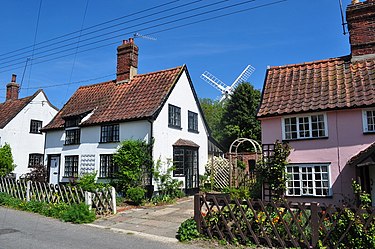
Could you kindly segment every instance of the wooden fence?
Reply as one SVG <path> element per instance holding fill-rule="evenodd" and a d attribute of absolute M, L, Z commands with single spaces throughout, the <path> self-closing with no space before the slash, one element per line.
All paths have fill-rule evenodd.
<path fill-rule="evenodd" d="M 315 248 L 321 247 L 334 248 L 353 248 L 350 243 L 358 243 L 354 240 L 364 240 L 360 242 L 373 245 L 375 239 L 375 207 L 352 207 L 325 205 L 319 205 L 315 203 L 298 203 L 294 204 L 284 201 L 278 202 L 268 201 L 231 199 L 227 194 L 196 194 L 194 200 L 194 216 L 199 232 L 211 238 L 215 238 L 243 244 L 251 243 L 260 246 L 276 247 Z M 372 246 L 366 246 L 362 248 L 375 248 Z"/>
<path fill-rule="evenodd" d="M 66 203 L 70 205 L 73 204 L 85 203 L 95 210 L 97 215 L 104 215 L 112 213 L 116 213 L 116 196 L 114 188 L 99 189 L 94 192 L 87 192 L 76 186 L 56 185 L 46 183 L 21 180 L 17 180 L 9 178 L 0 178 L 0 192 L 6 193 L 14 197 L 25 201 L 29 201 L 33 200 L 41 202 L 56 203 Z"/>

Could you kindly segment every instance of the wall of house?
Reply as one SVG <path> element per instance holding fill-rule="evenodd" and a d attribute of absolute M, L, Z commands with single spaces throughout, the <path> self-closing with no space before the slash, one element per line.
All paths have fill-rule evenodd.
<path fill-rule="evenodd" d="M 70 180 L 63 177 L 64 173 L 65 156 L 75 155 L 79 155 L 79 174 L 84 173 L 90 173 L 95 171 L 99 172 L 100 166 L 100 154 L 112 154 L 116 152 L 120 143 L 118 142 L 104 143 L 100 143 L 101 126 L 91 126 L 87 127 L 82 127 L 81 130 L 80 144 L 76 145 L 64 145 L 65 141 L 65 130 L 56 130 L 48 131 L 46 135 L 45 164 L 47 165 L 48 155 L 61 155 L 59 175 L 59 182 L 67 182 Z M 120 123 L 120 141 L 127 140 L 127 139 L 142 140 L 149 142 L 151 126 L 148 121 L 134 121 L 128 122 Z"/>
<path fill-rule="evenodd" d="M 0 129 L 0 142 L 1 146 L 6 143 L 10 144 L 14 161 L 16 165 L 14 172 L 17 178 L 23 174 L 31 171 L 28 167 L 29 154 L 33 153 L 44 154 L 44 146 L 45 136 L 43 133 L 39 134 L 30 133 L 30 124 L 32 119 L 42 121 L 43 126 L 49 123 L 58 111 L 49 105 L 45 96 L 41 91 L 29 104 L 25 107 L 2 129 Z"/>
<path fill-rule="evenodd" d="M 164 163 L 164 167 L 168 167 L 167 162 L 168 160 L 172 162 L 173 156 L 173 144 L 179 139 L 183 139 L 192 141 L 200 146 L 198 151 L 199 159 L 199 173 L 200 175 L 204 174 L 205 165 L 208 159 L 208 134 L 202 117 L 202 113 L 200 113 L 195 99 L 191 90 L 188 78 L 184 71 L 180 78 L 157 118 L 154 122 L 153 127 L 153 137 L 155 138 L 153 155 L 154 161 L 159 159 Z M 181 108 L 181 129 L 177 129 L 168 127 L 168 105 L 171 104 Z M 199 133 L 189 132 L 188 129 L 188 111 L 198 113 L 198 129 Z M 184 177 L 177 178 L 182 181 L 185 181 Z"/>
<path fill-rule="evenodd" d="M 366 148 L 375 141 L 375 134 L 363 134 L 362 109 L 354 109 L 348 110 L 332 111 L 326 112 L 327 116 L 328 130 L 328 138 L 304 140 L 289 141 L 292 151 L 289 158 L 290 163 L 330 163 L 330 184 L 332 188 L 332 197 L 320 198 L 313 199 L 316 201 L 328 203 L 339 203 L 348 198 L 353 198 L 351 184 L 351 179 L 355 178 L 355 168 L 347 165 L 348 160 Z M 282 140 L 282 130 L 281 117 L 269 118 L 261 119 L 262 129 L 262 144 L 273 143 L 277 140 Z M 294 197 L 290 197 L 291 200 L 302 201 L 312 201 L 312 199 L 301 198 Z"/>

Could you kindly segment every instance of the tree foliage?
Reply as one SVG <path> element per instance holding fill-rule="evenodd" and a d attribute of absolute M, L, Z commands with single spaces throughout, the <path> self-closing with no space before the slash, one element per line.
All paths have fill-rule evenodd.
<path fill-rule="evenodd" d="M 241 83 L 235 90 L 231 97 L 221 104 L 217 101 L 209 99 L 201 99 L 200 103 L 209 127 L 212 132 L 212 136 L 228 151 L 232 142 L 236 139 L 242 137 L 254 139 L 260 142 L 261 138 L 261 133 L 260 122 L 256 119 L 257 109 L 260 103 L 261 94 L 259 90 L 257 90 L 249 83 Z"/>
<path fill-rule="evenodd" d="M 235 90 L 230 99 L 228 99 L 225 108 L 222 119 L 222 129 L 223 137 L 220 141 L 225 148 L 229 149 L 230 144 L 236 139 L 241 137 L 253 139 L 259 141 L 261 140 L 261 131 L 260 122 L 256 119 L 257 109 L 259 105 L 260 101 L 261 95 L 260 91 L 255 89 L 251 84 L 247 83 L 241 83 Z"/>
<path fill-rule="evenodd" d="M 9 144 L 5 143 L 5 145 L 0 148 L 0 177 L 6 176 L 14 170 L 15 166 L 13 159 L 11 148 Z"/>
<path fill-rule="evenodd" d="M 145 141 L 137 140 L 126 140 L 121 143 L 120 147 L 114 155 L 113 158 L 114 162 L 118 167 L 118 172 L 115 177 L 118 179 L 117 186 L 117 190 L 126 193 L 127 190 L 132 187 L 137 187 L 142 185 L 142 180 L 143 174 L 145 169 L 152 169 L 152 162 L 151 149 L 152 145 L 147 144 Z"/>
<path fill-rule="evenodd" d="M 223 116 L 224 110 L 224 105 L 217 100 L 213 100 L 208 98 L 202 98 L 204 99 L 200 99 L 200 104 L 204 114 L 209 127 L 212 131 L 212 135 L 216 140 L 221 141 L 222 137 L 222 131 L 221 133 L 222 126 L 221 124 Z"/>

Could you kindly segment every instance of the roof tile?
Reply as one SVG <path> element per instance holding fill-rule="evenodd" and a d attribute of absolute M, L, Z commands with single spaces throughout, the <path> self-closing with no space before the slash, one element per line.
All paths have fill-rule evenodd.
<path fill-rule="evenodd" d="M 263 93 L 262 101 L 258 113 L 258 117 L 272 116 L 331 109 L 337 109 L 370 106 L 375 106 L 375 59 L 370 59 L 361 61 L 351 62 L 349 56 L 334 58 L 298 64 L 271 67 L 267 72 Z"/>

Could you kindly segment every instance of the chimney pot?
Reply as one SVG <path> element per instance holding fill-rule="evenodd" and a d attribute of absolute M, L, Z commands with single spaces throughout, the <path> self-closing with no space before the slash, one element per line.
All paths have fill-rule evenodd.
<path fill-rule="evenodd" d="M 11 82 L 16 82 L 16 79 L 17 75 L 16 74 L 12 74 Z"/>

